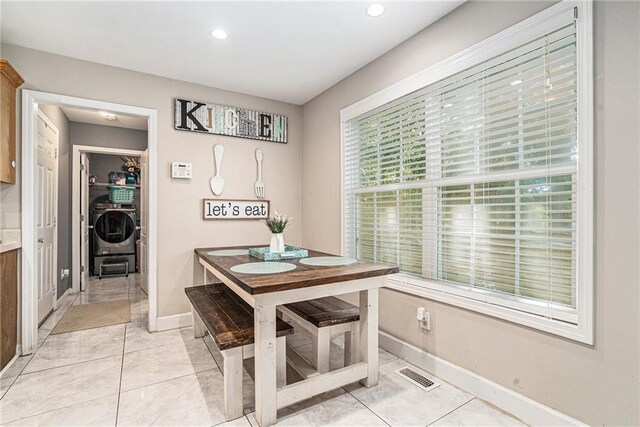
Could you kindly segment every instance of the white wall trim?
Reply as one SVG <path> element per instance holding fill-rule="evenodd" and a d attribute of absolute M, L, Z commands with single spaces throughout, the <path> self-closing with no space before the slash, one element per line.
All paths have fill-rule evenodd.
<path fill-rule="evenodd" d="M 60 307 L 69 296 L 71 292 L 71 288 L 67 288 L 65 292 L 58 298 L 57 303 Z"/>
<path fill-rule="evenodd" d="M 587 344 L 593 345 L 594 341 L 593 228 L 594 221 L 593 98 L 593 1 L 565 0 L 463 51 L 375 93 L 341 110 L 341 145 L 341 252 L 346 254 L 345 227 L 345 195 L 344 166 L 345 162 L 344 143 L 346 122 L 383 105 L 517 47 L 575 20 L 576 9 L 578 14 L 577 26 L 578 48 L 577 54 L 578 84 L 578 149 L 581 157 L 578 163 L 577 216 L 577 239 L 576 300 L 576 309 L 572 319 L 567 319 L 564 313 L 553 313 L 554 321 L 548 321 L 544 315 L 534 318 L 524 310 L 504 310 L 483 300 L 471 301 L 476 295 L 470 292 L 448 290 L 443 292 L 442 287 L 425 282 L 421 285 L 415 280 L 389 280 L 390 287 L 408 293 L 441 301 L 475 311 L 480 312 Z M 539 311 L 534 308 L 528 312 Z"/>
<path fill-rule="evenodd" d="M 585 424 L 575 419 L 488 379 L 442 359 L 384 332 L 379 331 L 379 344 L 381 348 L 410 363 L 472 394 L 513 415 L 529 425 L 544 426 L 584 426 Z"/>
<path fill-rule="evenodd" d="M 149 235 L 148 247 L 149 312 L 149 331 L 155 331 L 157 327 L 157 178 L 158 171 L 157 116 L 156 110 L 145 108 L 24 89 L 22 93 L 22 173 L 21 177 L 22 215 L 22 259 L 21 272 L 22 276 L 21 293 L 22 322 L 21 341 L 21 354 L 29 354 L 37 350 L 38 337 L 37 306 L 37 282 L 35 264 L 35 256 L 37 248 L 35 229 L 36 222 L 35 201 L 35 166 L 37 153 L 35 139 L 37 132 L 37 122 L 38 104 L 52 104 L 60 106 L 109 111 L 116 113 L 147 117 L 148 123 L 149 173 Z"/>
<path fill-rule="evenodd" d="M 192 326 L 192 313 L 188 312 L 175 315 L 165 316 L 157 318 L 157 331 L 163 331 L 185 327 Z"/>
<path fill-rule="evenodd" d="M 139 157 L 145 152 L 143 151 L 117 148 L 80 145 L 74 145 L 72 152 L 72 163 L 71 178 L 72 176 L 71 213 L 72 218 L 71 223 L 72 265 L 72 289 L 74 293 L 80 292 L 80 237 L 80 198 L 80 158 L 82 153 L 110 154 L 135 156 Z M 143 191 L 149 191 L 147 188 Z M 85 220 L 89 221 L 89 217 Z"/>
<path fill-rule="evenodd" d="M 588 9 L 592 8 L 591 1 L 569 0 L 564 0 L 521 22 L 458 53 L 410 76 L 371 95 L 340 110 L 341 121 L 345 122 L 378 107 L 443 79 L 519 46 L 558 28 L 569 17 L 573 16 L 573 8 Z"/>
<path fill-rule="evenodd" d="M 20 347 L 18 344 L 16 347 L 16 353 L 14 356 L 0 372 L 0 377 L 2 377 L 11 367 L 20 356 Z"/>

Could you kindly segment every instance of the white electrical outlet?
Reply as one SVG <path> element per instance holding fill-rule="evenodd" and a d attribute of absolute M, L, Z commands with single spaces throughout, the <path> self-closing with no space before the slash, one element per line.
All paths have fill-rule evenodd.
<path fill-rule="evenodd" d="M 62 280 L 67 277 L 69 277 L 69 269 L 61 269 L 60 278 Z"/>
<path fill-rule="evenodd" d="M 430 313 L 423 307 L 419 307 L 417 310 L 417 319 L 419 322 L 419 326 L 423 329 L 429 331 L 430 331 L 431 327 L 431 320 Z"/>

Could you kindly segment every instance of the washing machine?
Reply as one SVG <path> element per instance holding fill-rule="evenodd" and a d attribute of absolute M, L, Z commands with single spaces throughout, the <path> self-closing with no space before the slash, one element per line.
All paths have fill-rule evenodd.
<path fill-rule="evenodd" d="M 108 275 L 127 275 L 136 269 L 136 209 L 134 205 L 125 205 L 102 203 L 97 203 L 92 211 L 93 263 L 93 274 L 102 277 Z"/>

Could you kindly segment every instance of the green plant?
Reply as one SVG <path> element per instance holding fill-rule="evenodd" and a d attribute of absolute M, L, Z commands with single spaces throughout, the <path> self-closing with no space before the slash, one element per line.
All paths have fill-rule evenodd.
<path fill-rule="evenodd" d="M 287 218 L 287 214 L 281 215 L 276 211 L 274 216 L 269 218 L 265 220 L 265 223 L 269 229 L 272 233 L 277 234 L 282 233 L 287 225 L 293 218 Z"/>

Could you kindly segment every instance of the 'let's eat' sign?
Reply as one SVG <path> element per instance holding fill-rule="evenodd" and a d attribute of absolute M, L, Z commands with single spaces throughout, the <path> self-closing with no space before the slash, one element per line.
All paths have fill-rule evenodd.
<path fill-rule="evenodd" d="M 282 143 L 287 143 L 287 117 L 282 115 L 267 113 L 241 108 L 181 99 L 175 99 L 175 120 L 174 125 L 175 129 L 180 130 L 246 138 Z"/>
<path fill-rule="evenodd" d="M 266 200 L 234 200 L 212 199 L 203 199 L 203 219 L 207 220 L 212 219 L 268 219 L 270 203 Z"/>

